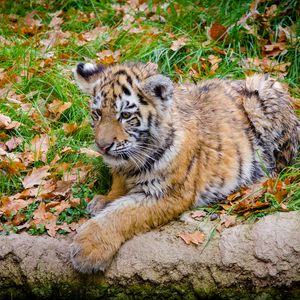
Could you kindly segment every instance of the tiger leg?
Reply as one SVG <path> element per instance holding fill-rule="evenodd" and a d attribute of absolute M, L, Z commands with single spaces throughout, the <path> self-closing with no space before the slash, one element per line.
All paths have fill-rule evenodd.
<path fill-rule="evenodd" d="M 87 222 L 80 228 L 71 245 L 71 259 L 75 268 L 80 271 L 86 273 L 90 273 L 94 271 L 104 271 L 110 263 L 113 257 L 124 242 L 139 233 L 145 232 L 160 225 L 164 224 L 173 219 L 192 206 L 194 201 L 193 197 L 187 198 L 182 197 L 182 195 L 170 196 L 159 199 L 146 197 L 142 192 L 125 196 L 111 203 L 96 216 Z"/>
<path fill-rule="evenodd" d="M 101 210 L 103 210 L 108 203 L 115 200 L 119 198 L 127 193 L 127 191 L 124 178 L 121 176 L 113 172 L 112 177 L 112 186 L 110 192 L 106 195 L 95 195 L 92 200 L 88 203 L 87 207 L 87 211 L 93 216 L 97 215 Z"/>

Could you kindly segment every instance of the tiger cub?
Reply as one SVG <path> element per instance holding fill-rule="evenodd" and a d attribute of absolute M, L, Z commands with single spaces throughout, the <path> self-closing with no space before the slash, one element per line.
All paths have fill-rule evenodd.
<path fill-rule="evenodd" d="M 91 111 L 96 145 L 104 160 L 111 169 L 113 180 L 111 191 L 107 196 L 97 196 L 88 204 L 88 209 L 94 217 L 82 225 L 71 246 L 71 258 L 75 268 L 86 273 L 106 269 L 122 243 L 136 235 L 168 222 L 190 208 L 211 203 L 223 199 L 229 194 L 243 186 L 248 185 L 266 176 L 273 176 L 296 157 L 299 138 L 299 123 L 291 104 L 291 99 L 279 83 L 267 75 L 256 75 L 245 80 L 232 81 L 215 79 L 202 82 L 196 85 L 176 85 L 167 77 L 160 74 L 155 64 L 130 63 L 105 67 L 101 65 L 78 63 L 75 73 L 76 81 L 81 89 L 92 96 Z"/>

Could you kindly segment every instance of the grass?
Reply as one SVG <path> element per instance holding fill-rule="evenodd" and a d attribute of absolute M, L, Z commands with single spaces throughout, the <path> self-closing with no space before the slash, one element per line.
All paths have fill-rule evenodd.
<path fill-rule="evenodd" d="M 79 163 L 91 166 L 93 171 L 84 183 L 73 186 L 73 195 L 81 199 L 81 205 L 62 212 L 58 218 L 59 223 L 77 221 L 85 214 L 86 199 L 91 198 L 98 193 L 104 193 L 109 189 L 110 179 L 107 170 L 99 158 L 91 158 L 77 151 L 83 147 L 90 147 L 93 143 L 92 129 L 87 125 L 83 125 L 73 134 L 66 134 L 61 126 L 66 123 L 84 124 L 89 117 L 88 98 L 82 95 L 74 84 L 71 69 L 80 61 L 91 60 L 105 62 L 111 61 L 112 57 L 100 58 L 96 55 L 104 50 L 121 51 L 120 62 L 131 60 L 157 63 L 162 71 L 176 81 L 197 81 L 215 77 L 244 78 L 246 74 L 264 71 L 260 65 L 244 67 L 241 62 L 249 58 L 263 58 L 263 45 L 277 42 L 281 28 L 291 28 L 295 36 L 299 36 L 300 30 L 299 5 L 297 0 L 275 1 L 267 1 L 259 4 L 257 8 L 260 15 L 256 18 L 250 18 L 247 23 L 252 32 L 237 24 L 244 14 L 249 13 L 251 1 L 246 0 L 200 1 L 179 0 L 175 1 L 145 1 L 143 9 L 136 8 L 127 14 L 128 4 L 124 1 L 97 1 L 93 0 L 7 1 L 0 2 L 1 25 L 0 30 L 0 91 L 6 91 L 0 98 L 0 112 L 23 124 L 20 128 L 8 131 L 0 128 L 2 143 L 13 137 L 22 137 L 25 141 L 12 152 L 22 152 L 35 136 L 43 133 L 55 138 L 55 142 L 47 154 L 46 162 L 37 161 L 14 175 L 9 175 L 3 164 L 0 170 L 0 197 L 13 195 L 23 190 L 22 180 L 33 168 L 49 164 L 58 153 L 61 157 L 60 163 L 68 163 L 72 167 Z M 299 59 L 299 40 L 291 35 L 285 43 L 286 50 L 277 56 L 269 58 L 276 63 L 290 63 L 285 72 L 271 72 L 280 77 L 287 83 L 293 96 L 300 98 Z M 287 186 L 289 192 L 284 200 L 290 210 L 300 210 L 299 161 L 278 175 L 280 180 L 293 179 Z M 61 10 L 59 30 L 69 35 L 60 37 L 55 44 L 45 50 L 45 45 L 52 30 L 49 26 L 55 12 Z M 57 99 L 63 102 L 71 102 L 72 106 L 61 114 L 59 118 L 54 120 L 47 115 L 47 106 Z M 225 39 L 209 40 L 207 34 L 209 27 L 213 24 L 221 24 L 230 29 Z M 37 113 L 36 120 L 20 108 L 20 104 L 7 100 L 7 91 L 12 91 L 16 95 L 20 95 L 22 103 L 30 103 Z M 94 40 L 82 42 L 82 35 L 98 26 L 106 26 L 105 30 Z M 280 210 L 280 206 L 271 194 L 265 196 L 273 203 L 268 210 L 253 213 L 253 219 L 272 211 Z M 176 51 L 171 50 L 172 42 L 182 37 L 187 37 L 186 45 Z M 213 72 L 209 61 L 210 54 L 220 58 L 219 67 Z M 26 21 L 26 16 L 35 10 L 34 20 L 41 25 L 30 27 Z M 31 219 L 37 205 L 34 201 L 24 212 L 27 219 Z M 46 230 L 42 225 L 30 229 L 33 234 L 41 233 Z M 75 151 L 71 153 L 61 153 L 65 147 L 70 147 Z M 277 5 L 277 9 L 268 15 L 271 5 Z M 205 208 L 214 212 L 219 207 Z M 63 174 L 54 174 L 58 180 Z M 133 21 L 128 23 L 129 13 Z"/>

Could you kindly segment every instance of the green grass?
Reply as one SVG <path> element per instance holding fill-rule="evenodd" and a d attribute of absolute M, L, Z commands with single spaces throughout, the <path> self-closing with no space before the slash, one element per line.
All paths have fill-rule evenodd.
<path fill-rule="evenodd" d="M 0 16 L 1 20 L 0 37 L 8 41 L 0 43 L 0 69 L 5 70 L 5 82 L 0 81 L 0 89 L 8 88 L 23 97 L 22 102 L 32 104 L 40 118 L 39 129 L 31 128 L 37 123 L 28 114 L 20 109 L 20 105 L 8 101 L 4 94 L 0 99 L 0 112 L 24 124 L 16 130 L 0 130 L 8 135 L 2 142 L 7 141 L 11 136 L 21 137 L 25 140 L 14 152 L 23 152 L 25 144 L 30 142 L 35 135 L 45 133 L 57 139 L 49 151 L 46 163 L 36 162 L 15 175 L 8 176 L 6 169 L 0 169 L 0 196 L 9 196 L 22 191 L 22 180 L 32 168 L 50 163 L 57 153 L 61 155 L 61 162 L 70 163 L 71 167 L 79 162 L 92 166 L 93 170 L 90 177 L 79 187 L 74 188 L 74 196 L 81 198 L 81 207 L 68 209 L 59 216 L 59 221 L 75 221 L 85 214 L 85 198 L 92 198 L 94 194 L 107 192 L 110 182 L 108 171 L 99 158 L 90 158 L 75 151 L 83 147 L 88 147 L 93 144 L 92 129 L 86 125 L 73 134 L 67 136 L 62 129 L 63 123 L 83 124 L 89 116 L 88 100 L 74 84 L 71 69 L 80 61 L 97 60 L 96 54 L 106 49 L 113 51 L 121 50 L 120 62 L 131 60 L 157 63 L 162 71 L 176 81 L 197 81 L 215 77 L 244 78 L 246 74 L 261 71 L 258 67 L 243 68 L 241 62 L 247 58 L 263 58 L 262 45 L 277 42 L 280 27 L 293 27 L 295 36 L 300 36 L 299 5 L 297 0 L 277 1 L 267 1 L 259 4 L 258 9 L 261 15 L 255 19 L 250 19 L 247 23 L 258 35 L 250 34 L 242 25 L 236 25 L 243 15 L 249 12 L 251 1 L 247 0 L 197 1 L 180 0 L 174 1 L 147 1 L 148 12 L 133 10 L 132 15 L 135 20 L 130 27 L 140 30 L 136 33 L 132 33 L 123 21 L 125 1 L 97 1 L 93 0 L 7 1 L 0 2 Z M 286 42 L 286 53 L 271 59 L 278 62 L 290 63 L 284 81 L 289 84 L 290 92 L 296 97 L 300 97 L 299 81 L 299 38 L 293 38 Z M 48 26 L 52 18 L 51 13 L 62 10 L 63 23 L 60 29 L 70 35 L 64 45 L 58 44 L 47 51 L 43 51 L 43 46 L 39 41 L 47 39 L 50 30 Z M 45 115 L 47 105 L 57 99 L 73 104 L 57 120 L 53 120 Z M 297 179 L 288 186 L 290 192 L 285 202 L 290 210 L 300 209 L 300 197 L 299 180 Z M 216 22 L 230 28 L 225 39 L 208 42 L 207 29 Z M 107 30 L 95 40 L 79 45 L 80 34 L 91 30 L 98 26 L 107 26 Z M 25 30 L 24 17 L 33 10 L 43 26 L 29 32 Z M 291 177 L 299 177 L 299 162 L 279 174 L 282 180 Z M 183 36 L 188 38 L 186 45 L 177 51 L 170 50 L 171 42 Z M 216 72 L 212 73 L 208 58 L 210 54 L 222 59 Z M 266 11 L 274 3 L 279 7 L 273 15 L 266 17 Z M 62 149 L 67 146 L 75 149 L 74 153 L 61 154 Z M 35 203 L 25 211 L 28 218 L 32 218 L 32 209 L 36 209 Z M 42 226 L 32 230 L 32 233 L 42 233 L 46 229 Z M 277 202 L 273 201 L 270 210 L 280 210 Z M 254 218 L 269 212 L 254 212 Z M 114 6 L 118 3 L 122 9 L 119 13 Z M 62 174 L 55 174 L 58 179 Z M 154 28 L 158 33 L 153 34 Z M 158 18 L 152 20 L 153 15 Z"/>

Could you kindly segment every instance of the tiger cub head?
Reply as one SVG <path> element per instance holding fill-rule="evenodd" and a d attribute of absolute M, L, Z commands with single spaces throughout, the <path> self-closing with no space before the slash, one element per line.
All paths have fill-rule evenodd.
<path fill-rule="evenodd" d="M 94 129 L 95 141 L 100 153 L 102 154 L 106 162 L 113 166 L 128 163 L 140 168 L 151 155 L 163 144 L 168 134 L 166 129 L 169 125 L 173 93 L 173 82 L 168 78 L 158 73 L 157 66 L 151 63 L 146 64 L 136 63 L 130 63 L 119 65 L 110 66 L 96 65 L 89 63 L 79 63 L 74 73 L 76 81 L 81 89 L 92 97 L 91 102 L 91 107 L 92 125 Z"/>

